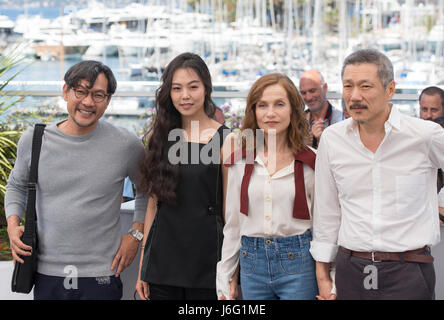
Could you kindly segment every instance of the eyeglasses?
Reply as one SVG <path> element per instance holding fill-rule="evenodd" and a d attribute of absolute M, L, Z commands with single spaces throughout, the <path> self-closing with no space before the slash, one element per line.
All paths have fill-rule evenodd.
<path fill-rule="evenodd" d="M 106 94 L 100 91 L 96 92 L 93 92 L 85 89 L 79 88 L 73 88 L 72 91 L 73 89 L 76 98 L 79 99 L 83 100 L 84 99 L 91 93 L 92 100 L 96 103 L 100 103 L 104 101 L 110 94 Z"/>

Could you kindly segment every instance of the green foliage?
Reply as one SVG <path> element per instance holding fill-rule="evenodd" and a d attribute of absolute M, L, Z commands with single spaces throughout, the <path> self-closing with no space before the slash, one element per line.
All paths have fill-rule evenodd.
<path fill-rule="evenodd" d="M 17 71 L 10 76 L 6 76 L 9 71 L 14 70 L 22 63 L 22 58 L 19 57 L 18 50 L 14 50 L 7 55 L 0 56 L 0 226 L 5 224 L 4 207 L 4 197 L 6 190 L 6 186 L 10 171 L 12 170 L 16 156 L 17 142 L 22 132 L 22 131 L 16 128 L 12 128 L 11 124 L 7 121 L 4 120 L 8 118 L 6 114 L 12 107 L 22 100 L 22 96 L 18 94 L 6 94 L 5 89 L 10 82 L 14 79 L 21 70 Z"/>

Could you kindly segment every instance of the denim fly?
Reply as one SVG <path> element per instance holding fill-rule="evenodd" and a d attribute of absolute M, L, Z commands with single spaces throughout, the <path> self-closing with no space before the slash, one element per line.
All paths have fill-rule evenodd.
<path fill-rule="evenodd" d="M 314 299 L 318 293 L 315 271 L 315 263 L 309 251 L 312 236 L 310 230 L 303 234 L 294 236 L 277 238 L 250 237 L 242 236 L 241 240 L 242 244 L 240 252 L 241 284 L 243 298 L 247 300 L 310 300 Z"/>

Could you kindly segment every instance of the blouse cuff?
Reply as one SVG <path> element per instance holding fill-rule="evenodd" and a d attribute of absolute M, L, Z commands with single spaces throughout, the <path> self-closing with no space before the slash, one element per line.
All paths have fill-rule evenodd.
<path fill-rule="evenodd" d="M 229 277 L 219 274 L 216 277 L 216 285 L 217 297 L 219 300 L 221 296 L 224 295 L 227 300 L 229 299 L 230 288 Z"/>

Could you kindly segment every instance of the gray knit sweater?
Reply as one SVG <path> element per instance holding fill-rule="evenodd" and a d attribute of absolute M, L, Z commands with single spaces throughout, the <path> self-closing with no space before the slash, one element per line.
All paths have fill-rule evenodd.
<path fill-rule="evenodd" d="M 39 245 L 38 272 L 47 275 L 65 277 L 64 268 L 69 265 L 76 266 L 79 277 L 109 276 L 115 274 L 110 268 L 114 256 L 120 246 L 120 208 L 125 177 L 129 176 L 134 183 L 140 180 L 139 164 L 144 152 L 143 144 L 136 136 L 125 129 L 119 128 L 101 119 L 92 132 L 82 136 L 71 136 L 60 131 L 55 123 L 46 127 L 43 138 L 38 173 L 38 181 L 36 207 Z M 26 186 L 29 173 L 33 128 L 29 128 L 22 136 L 18 144 L 17 160 L 8 180 L 5 202 L 6 216 L 16 215 L 23 218 L 27 193 Z M 147 204 L 147 197 L 137 194 L 134 221 L 143 222 Z"/>

